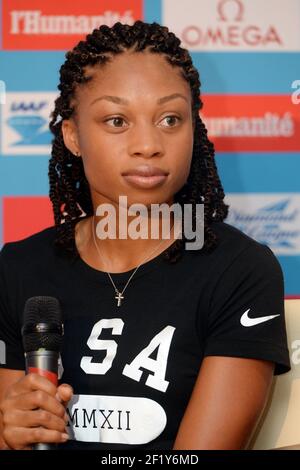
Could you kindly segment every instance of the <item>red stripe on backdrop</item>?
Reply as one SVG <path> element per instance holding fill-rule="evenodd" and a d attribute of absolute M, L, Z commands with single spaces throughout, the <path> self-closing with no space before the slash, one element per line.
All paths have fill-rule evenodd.
<path fill-rule="evenodd" d="M 209 136 L 213 141 L 218 152 L 252 151 L 256 152 L 281 151 L 300 152 L 300 116 L 298 108 L 293 103 L 290 94 L 284 95 L 211 95 L 203 95 L 204 108 L 200 113 L 206 124 Z"/>
<path fill-rule="evenodd" d="M 143 5 L 142 0 L 96 0 L 68 1 L 53 0 L 49 2 L 38 0 L 3 0 L 2 8 L 3 24 L 3 49 L 10 50 L 63 50 L 71 48 L 80 40 L 85 38 L 86 34 L 102 24 L 112 25 L 117 21 L 131 23 L 143 17 Z"/>
<path fill-rule="evenodd" d="M 52 206 L 49 198 L 45 196 L 8 196 L 3 198 L 3 243 L 20 240 L 40 231 L 50 226 L 54 225 Z"/>

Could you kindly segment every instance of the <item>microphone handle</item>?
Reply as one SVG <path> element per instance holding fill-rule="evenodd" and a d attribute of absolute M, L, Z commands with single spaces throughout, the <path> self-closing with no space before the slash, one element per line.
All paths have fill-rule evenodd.
<path fill-rule="evenodd" d="M 26 374 L 31 373 L 36 373 L 47 378 L 49 380 L 56 386 L 58 385 L 58 365 L 59 353 L 54 351 L 49 351 L 42 348 L 36 351 L 32 351 L 25 353 L 26 370 Z M 37 443 L 32 446 L 33 450 L 55 450 L 58 446 L 55 444 L 41 443 Z"/>
<path fill-rule="evenodd" d="M 39 443 L 37 443 L 32 446 L 32 450 L 57 450 L 57 445 L 55 444 Z"/>

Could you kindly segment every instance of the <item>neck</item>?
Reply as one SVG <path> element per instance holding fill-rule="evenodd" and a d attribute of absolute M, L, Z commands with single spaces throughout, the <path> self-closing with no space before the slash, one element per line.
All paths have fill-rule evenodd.
<path fill-rule="evenodd" d="M 75 231 L 75 235 L 76 245 L 81 257 L 90 265 L 96 269 L 112 273 L 126 272 L 156 257 L 170 246 L 178 237 L 178 226 L 174 227 L 174 223 L 173 216 L 170 222 L 170 231 L 166 230 L 168 238 L 167 239 L 162 230 L 163 222 L 161 218 L 157 223 L 158 231 L 158 238 L 151 237 L 151 220 L 148 221 L 148 230 L 142 232 L 146 238 L 139 238 L 135 239 L 128 237 L 123 239 L 119 237 L 119 225 L 116 223 L 116 238 L 111 238 L 99 239 L 98 236 L 103 217 L 94 216 L 96 217 L 89 217 L 77 223 Z M 133 217 L 128 217 L 128 227 Z"/>

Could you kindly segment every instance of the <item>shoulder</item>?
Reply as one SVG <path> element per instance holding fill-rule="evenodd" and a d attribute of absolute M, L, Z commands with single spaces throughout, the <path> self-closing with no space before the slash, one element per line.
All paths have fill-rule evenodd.
<path fill-rule="evenodd" d="M 253 247 L 258 247 L 262 245 L 254 239 L 235 227 L 227 223 L 223 222 L 213 222 L 211 226 L 213 232 L 217 235 L 218 239 L 218 243 L 216 249 L 216 253 L 229 250 L 233 253 L 238 253 L 248 248 Z"/>
<path fill-rule="evenodd" d="M 46 257 L 53 248 L 56 230 L 55 226 L 51 226 L 21 240 L 9 242 L 4 244 L 0 252 L 0 260 L 1 264 L 8 264 L 12 268 L 16 263 L 19 267 L 21 263 L 29 263 L 36 259 L 41 259 L 42 257 Z"/>
<path fill-rule="evenodd" d="M 225 223 L 216 223 L 214 230 L 219 239 L 219 243 L 213 252 L 211 260 L 208 264 L 210 268 L 206 270 L 209 274 L 209 282 L 212 287 L 210 291 L 212 300 L 212 304 L 220 302 L 222 304 L 226 299 L 230 302 L 237 298 L 248 298 L 251 292 L 255 294 L 258 299 L 262 294 L 266 297 L 274 296 L 275 290 L 280 299 L 284 296 L 284 281 L 283 272 L 279 262 L 275 255 L 269 247 L 253 239 L 241 231 L 230 225 Z"/>
<path fill-rule="evenodd" d="M 210 252 L 204 249 L 196 251 L 186 249 L 186 259 L 189 266 L 192 266 L 193 273 L 211 286 L 223 283 L 224 279 L 229 279 L 234 283 L 238 283 L 241 276 L 244 278 L 259 279 L 272 277 L 278 277 L 282 282 L 283 278 L 282 269 L 278 260 L 275 255 L 269 247 L 257 241 L 238 229 L 224 222 L 213 222 L 211 229 L 217 237 L 217 244 Z"/>
<path fill-rule="evenodd" d="M 218 244 L 211 254 L 214 259 L 218 262 L 222 261 L 223 268 L 242 263 L 248 267 L 260 265 L 265 269 L 269 268 L 281 271 L 280 265 L 276 257 L 272 251 L 268 246 L 257 241 L 238 229 L 224 222 L 214 222 L 212 225 L 212 229 L 218 238 Z"/>

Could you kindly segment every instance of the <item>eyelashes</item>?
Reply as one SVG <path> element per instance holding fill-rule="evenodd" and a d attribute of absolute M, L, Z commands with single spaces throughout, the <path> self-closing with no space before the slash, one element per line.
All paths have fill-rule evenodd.
<path fill-rule="evenodd" d="M 121 124 L 126 122 L 124 118 L 119 116 L 114 116 L 110 118 L 105 120 L 104 122 L 107 123 L 109 127 L 117 128 L 122 129 L 127 127 Z M 164 126 L 164 125 L 161 127 L 171 128 L 176 127 L 182 120 L 182 118 L 176 115 L 171 114 L 171 115 L 166 116 L 159 122 L 163 122 L 169 119 L 173 120 L 173 123 L 175 119 L 175 125 L 174 125 L 168 126 L 170 125 Z M 110 122 L 114 122 L 115 124 L 118 123 L 117 125 L 112 125 L 108 124 Z"/>
<path fill-rule="evenodd" d="M 178 124 L 180 122 L 183 120 L 181 118 L 175 115 L 169 115 L 164 118 L 163 119 L 163 120 L 171 118 L 172 119 L 176 119 Z M 176 126 L 172 126 L 170 127 L 174 127 Z M 169 127 L 171 126 L 166 126 Z"/>

